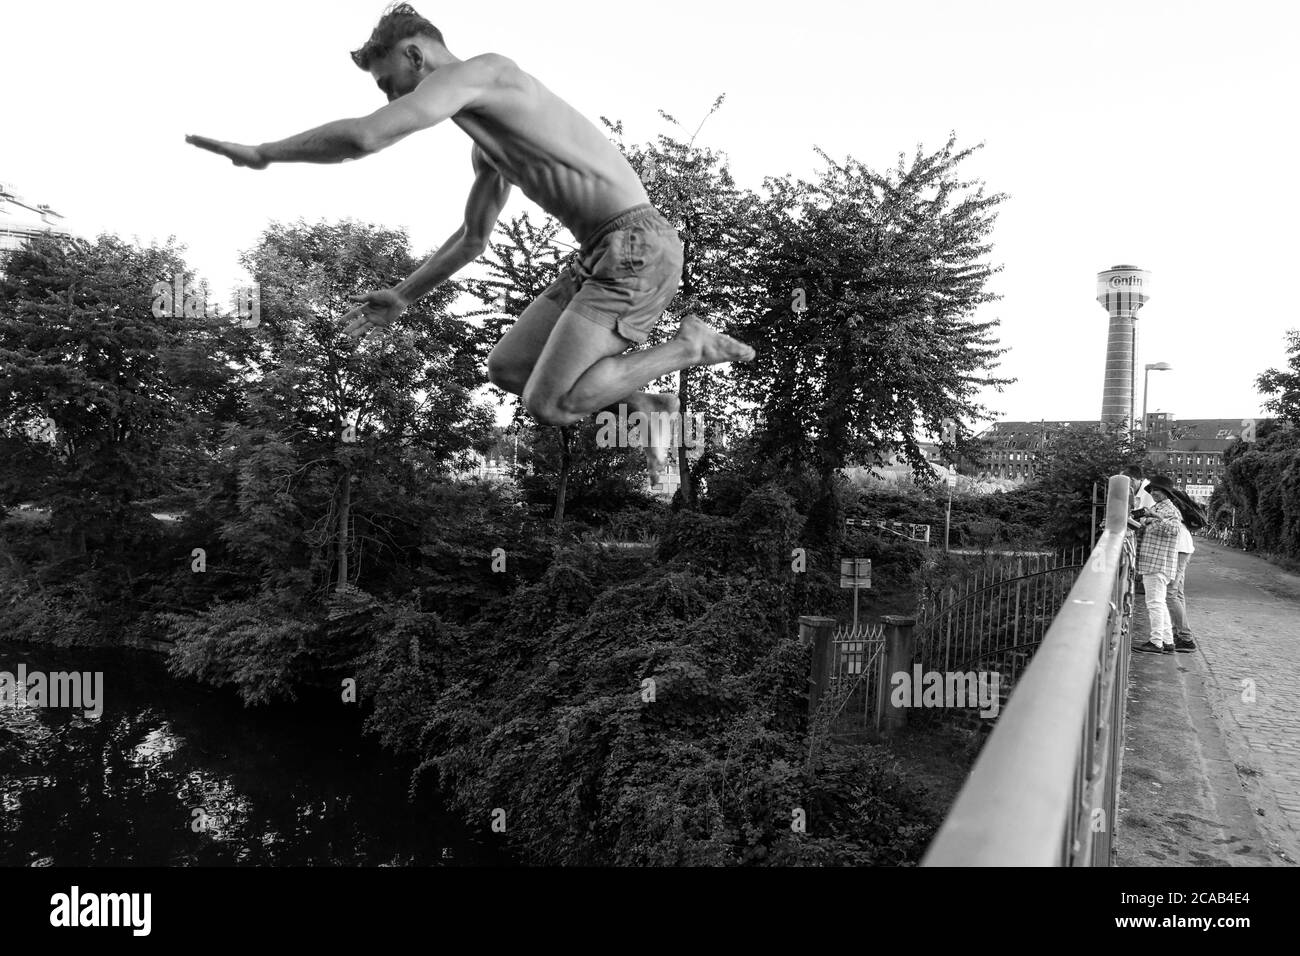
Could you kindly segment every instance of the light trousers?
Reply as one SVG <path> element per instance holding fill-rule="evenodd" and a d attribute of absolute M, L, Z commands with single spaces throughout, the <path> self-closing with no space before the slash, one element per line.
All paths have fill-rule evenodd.
<path fill-rule="evenodd" d="M 1191 555 L 1187 553 L 1179 553 L 1176 574 L 1168 588 L 1167 603 L 1174 637 L 1178 639 L 1190 639 L 1192 635 L 1187 618 L 1185 598 L 1185 585 L 1186 571 Z"/>
<path fill-rule="evenodd" d="M 1150 625 L 1150 641 L 1156 645 L 1173 644 L 1172 622 L 1167 601 L 1169 587 L 1171 580 L 1168 575 L 1161 573 L 1144 573 L 1142 576 L 1145 592 L 1144 596 Z"/>

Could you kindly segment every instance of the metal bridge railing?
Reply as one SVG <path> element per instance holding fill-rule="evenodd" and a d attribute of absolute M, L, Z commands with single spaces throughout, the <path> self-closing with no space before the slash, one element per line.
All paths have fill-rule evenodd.
<path fill-rule="evenodd" d="M 1109 480 L 1105 530 L 1016 688 L 948 816 L 921 863 L 925 866 L 1049 866 L 1110 865 L 1119 765 L 1122 754 L 1129 653 L 1127 631 L 1132 602 L 1133 550 L 1128 528 L 1129 480 L 1121 475 Z"/>

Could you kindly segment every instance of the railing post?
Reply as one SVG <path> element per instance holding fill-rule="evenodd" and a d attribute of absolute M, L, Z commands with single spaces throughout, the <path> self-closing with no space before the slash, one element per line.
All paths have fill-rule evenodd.
<path fill-rule="evenodd" d="M 907 707 L 895 707 L 891 700 L 891 678 L 896 672 L 909 672 L 914 657 L 915 628 L 916 618 L 908 616 L 884 615 L 881 620 L 885 627 L 885 642 L 881 655 L 881 673 L 878 685 L 876 722 L 879 730 L 886 734 L 892 734 L 906 725 Z"/>
<path fill-rule="evenodd" d="M 829 685 L 830 671 L 830 645 L 833 638 L 835 618 L 814 616 L 799 616 L 800 642 L 803 647 L 812 647 L 811 673 L 809 678 L 808 707 L 809 716 L 813 714 L 821 697 L 826 691 Z"/>

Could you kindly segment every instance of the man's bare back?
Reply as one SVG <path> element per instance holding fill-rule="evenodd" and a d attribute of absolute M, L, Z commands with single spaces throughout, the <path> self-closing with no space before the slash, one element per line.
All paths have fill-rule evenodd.
<path fill-rule="evenodd" d="M 519 397 L 542 424 L 570 425 L 602 409 L 628 409 L 652 415 L 678 412 L 677 396 L 639 391 L 650 382 L 683 368 L 754 359 L 754 350 L 687 314 L 671 341 L 628 353 L 629 345 L 643 343 L 678 289 L 683 261 L 677 231 L 652 207 L 640 179 L 620 151 L 589 121 L 505 55 L 486 53 L 462 61 L 447 50 L 439 31 L 404 3 L 384 15 L 367 45 L 352 55 L 390 101 L 370 116 L 334 122 L 279 141 L 252 147 L 190 135 L 188 142 L 256 170 L 278 162 L 334 163 L 370 155 L 449 118 L 473 140 L 472 160 L 475 176 L 466 205 L 464 223 L 422 266 L 395 287 L 354 297 L 360 304 L 343 318 L 346 332 L 356 338 L 393 323 L 409 305 L 483 254 L 513 185 L 567 227 L 583 244 L 576 261 L 520 317 L 488 357 L 490 381 Z M 665 465 L 667 448 L 647 448 L 652 484 Z"/>

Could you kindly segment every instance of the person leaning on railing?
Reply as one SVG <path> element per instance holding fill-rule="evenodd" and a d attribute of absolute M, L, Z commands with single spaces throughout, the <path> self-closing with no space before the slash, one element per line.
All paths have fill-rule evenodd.
<path fill-rule="evenodd" d="M 1145 477 L 1143 469 L 1138 465 L 1130 465 L 1121 473 L 1130 479 L 1130 489 L 1131 507 L 1135 509 L 1147 509 L 1155 502 L 1147 489 L 1149 484 Z"/>
<path fill-rule="evenodd" d="M 1133 649 L 1150 653 L 1174 653 L 1174 643 L 1172 621 L 1167 604 L 1168 589 L 1176 574 L 1178 565 L 1177 550 L 1182 522 L 1181 515 L 1169 498 L 1168 490 L 1171 486 L 1167 478 L 1156 475 L 1145 488 L 1153 502 L 1149 507 L 1137 509 L 1132 513 L 1140 523 L 1137 548 L 1137 571 L 1141 575 L 1150 628 L 1150 638 Z"/>
<path fill-rule="evenodd" d="M 1152 485 L 1157 485 L 1179 513 L 1181 522 L 1177 547 L 1177 565 L 1174 577 L 1168 589 L 1168 603 L 1174 634 L 1174 647 L 1176 651 L 1189 652 L 1196 648 L 1189 625 L 1186 609 L 1185 586 L 1187 568 L 1195 548 L 1192 532 L 1204 530 L 1207 526 L 1207 519 L 1203 508 L 1182 490 L 1176 487 L 1166 478 L 1153 479 Z"/>
<path fill-rule="evenodd" d="M 1134 513 L 1144 511 L 1154 504 L 1154 500 L 1146 490 L 1147 482 L 1143 468 L 1139 465 L 1134 464 L 1125 468 L 1122 474 L 1130 479 L 1130 511 Z M 1144 583 L 1139 575 L 1134 589 L 1137 594 L 1144 594 Z M 1138 528 L 1141 526 L 1132 526 Z"/>

